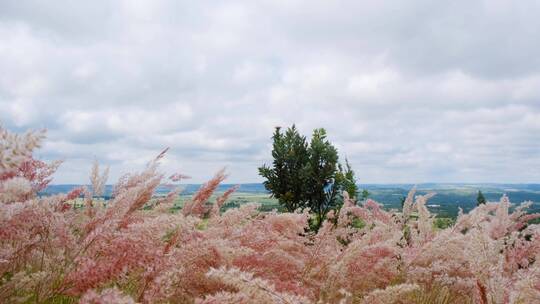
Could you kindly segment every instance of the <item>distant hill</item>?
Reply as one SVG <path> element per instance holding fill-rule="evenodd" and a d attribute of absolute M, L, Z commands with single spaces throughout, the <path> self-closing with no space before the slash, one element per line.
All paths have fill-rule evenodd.
<path fill-rule="evenodd" d="M 507 195 L 512 203 L 517 204 L 526 201 L 533 201 L 532 212 L 540 212 L 540 184 L 491 184 L 487 183 L 481 184 L 447 183 L 425 183 L 416 185 L 418 194 L 424 194 L 430 192 L 438 193 L 428 203 L 428 208 L 433 212 L 443 217 L 455 217 L 460 207 L 466 212 L 476 207 L 476 198 L 478 190 L 482 191 L 488 201 L 498 201 L 504 193 Z M 401 205 L 401 200 L 415 184 L 360 184 L 358 188 L 370 191 L 370 198 L 382 203 L 386 209 L 399 209 Z M 237 192 L 248 194 L 269 194 L 261 183 L 247 183 L 241 184 Z M 82 185 L 52 185 L 39 194 L 44 195 L 49 195 L 68 192 L 72 189 Z M 202 184 L 186 184 L 180 186 L 184 189 L 181 195 L 190 195 L 197 191 Z M 163 186 L 159 186 L 156 192 L 157 195 L 162 195 L 167 193 L 171 188 Z M 217 192 L 223 192 L 236 184 L 223 184 L 218 187 Z M 113 185 L 107 185 L 104 196 L 109 198 L 112 193 Z"/>
<path fill-rule="evenodd" d="M 450 184 L 444 184 L 431 183 L 427 184 L 417 184 L 417 194 L 425 194 L 431 192 L 436 192 L 435 196 L 429 200 L 428 207 L 431 211 L 443 217 L 455 217 L 458 213 L 459 208 L 462 208 L 465 213 L 476 207 L 476 199 L 478 190 L 481 190 L 488 201 L 499 201 L 502 196 L 506 194 L 512 203 L 516 205 L 526 201 L 533 201 L 530 212 L 540 212 L 540 184 L 460 184 L 456 183 Z M 371 194 L 369 197 L 381 203 L 388 209 L 399 209 L 401 206 L 401 200 L 414 185 L 410 184 L 392 184 L 384 185 L 378 184 L 376 185 L 360 185 L 360 189 L 367 189 Z"/>
<path fill-rule="evenodd" d="M 48 186 L 45 190 L 40 193 L 40 195 L 50 195 L 68 192 L 75 188 L 83 186 L 91 187 L 87 185 L 67 184 L 62 184 L 60 185 L 52 185 Z M 265 189 L 263 185 L 259 183 L 248 183 L 244 184 L 240 184 L 237 192 L 250 193 L 268 193 Z M 196 192 L 200 188 L 201 184 L 184 184 L 179 186 L 183 189 L 182 194 L 186 195 L 190 195 Z M 171 187 L 165 186 L 159 186 L 155 193 L 159 195 L 168 193 L 171 189 Z M 228 189 L 236 185 L 237 184 L 222 184 L 218 186 L 217 192 L 223 192 Z M 113 185 L 106 185 L 104 193 L 104 196 L 107 197 L 111 196 L 113 191 Z"/>

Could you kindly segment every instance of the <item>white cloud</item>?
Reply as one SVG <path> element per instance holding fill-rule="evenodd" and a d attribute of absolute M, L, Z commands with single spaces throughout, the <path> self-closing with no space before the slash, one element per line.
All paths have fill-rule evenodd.
<path fill-rule="evenodd" d="M 179 171 L 194 177 L 193 182 L 201 182 L 222 166 L 228 166 L 232 182 L 258 181 L 257 166 L 270 160 L 270 138 L 274 126 L 295 124 L 307 135 L 315 127 L 325 127 L 342 155 L 349 158 L 362 182 L 484 181 L 499 182 L 540 182 L 540 145 L 540 44 L 536 38 L 538 4 L 533 2 L 483 1 L 424 2 L 360 1 L 263 1 L 214 3 L 174 1 L 94 1 L 86 3 L 65 1 L 52 3 L 9 1 L 0 3 L 0 121 L 15 130 L 48 127 L 50 141 L 39 154 L 45 159 L 60 158 L 67 160 L 58 174 L 56 182 L 84 182 L 93 157 L 111 165 L 113 177 L 140 167 L 165 147 L 172 147 L 165 171 Z"/>

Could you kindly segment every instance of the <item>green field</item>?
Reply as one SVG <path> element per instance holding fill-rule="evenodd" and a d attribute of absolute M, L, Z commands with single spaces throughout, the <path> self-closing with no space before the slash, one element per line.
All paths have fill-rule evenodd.
<path fill-rule="evenodd" d="M 275 209 L 282 212 L 282 207 L 278 203 L 277 199 L 271 198 L 269 194 L 263 193 L 252 193 L 234 192 L 229 198 L 222 208 L 222 212 L 232 208 L 236 208 L 244 204 L 251 203 L 255 203 L 260 204 L 260 211 L 270 211 Z M 175 204 L 175 209 L 181 209 L 185 201 L 191 198 L 191 195 L 181 195 Z M 214 195 L 210 198 L 210 202 L 214 201 L 220 193 Z"/>

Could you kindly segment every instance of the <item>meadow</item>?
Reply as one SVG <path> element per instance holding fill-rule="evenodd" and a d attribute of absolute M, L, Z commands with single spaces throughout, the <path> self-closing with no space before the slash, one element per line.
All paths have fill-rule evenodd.
<path fill-rule="evenodd" d="M 343 206 L 330 212 L 316 230 L 309 223 L 313 216 L 307 209 L 290 212 L 267 211 L 274 209 L 275 203 L 266 196 L 239 192 L 233 187 L 221 193 L 216 192 L 228 176 L 222 170 L 190 196 L 181 196 L 181 187 L 172 187 L 165 195 L 155 196 L 160 185 L 178 182 L 177 174 L 166 178 L 160 171 L 160 162 L 167 155 L 165 151 L 149 162 L 143 171 L 125 175 L 117 181 L 108 200 L 102 199 L 108 173 L 95 163 L 90 173 L 91 187 L 79 187 L 68 192 L 44 196 L 36 195 L 47 187 L 60 163 L 45 163 L 31 157 L 44 139 L 44 133 L 29 132 L 21 136 L 0 128 L 0 303 L 349 303 L 540 303 L 540 225 L 530 223 L 540 215 L 528 212 L 530 202 L 515 207 L 507 196 L 461 213 L 446 227 L 437 227 L 435 215 L 427 208 L 434 195 L 417 193 L 415 187 L 409 191 L 402 207 L 388 210 L 371 198 L 358 203 L 343 192 Z M 248 203 L 256 198 L 260 203 Z"/>

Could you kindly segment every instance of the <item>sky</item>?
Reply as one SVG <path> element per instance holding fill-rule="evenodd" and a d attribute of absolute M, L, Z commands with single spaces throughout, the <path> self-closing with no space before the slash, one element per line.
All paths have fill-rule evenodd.
<path fill-rule="evenodd" d="M 231 183 L 260 182 L 257 167 L 271 162 L 271 136 L 275 126 L 287 127 L 294 123 L 308 137 L 314 128 L 324 127 L 343 160 L 347 156 L 361 183 L 481 182 L 540 183 L 540 1 L 422 1 L 302 1 L 298 0 L 206 1 L 43 1 L 1 0 L 0 5 L 0 124 L 13 131 L 47 128 L 48 139 L 35 156 L 44 160 L 64 159 L 53 183 L 87 183 L 92 161 L 110 166 L 111 183 L 123 174 L 139 170 L 164 148 L 171 147 L 161 169 L 166 173 L 178 172 L 191 176 L 193 184 L 204 181 L 225 166 Z"/>

